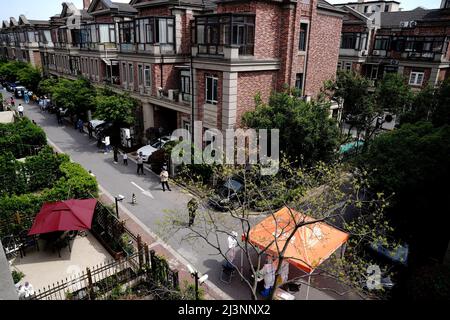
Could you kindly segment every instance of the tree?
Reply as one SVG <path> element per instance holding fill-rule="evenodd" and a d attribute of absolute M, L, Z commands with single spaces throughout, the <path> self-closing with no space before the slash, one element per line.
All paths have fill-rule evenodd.
<path fill-rule="evenodd" d="M 58 79 L 54 78 L 48 78 L 41 80 L 39 83 L 37 91 L 39 95 L 52 95 L 55 88 L 58 84 Z"/>
<path fill-rule="evenodd" d="M 450 126 L 435 128 L 430 122 L 419 122 L 419 123 L 402 125 L 399 129 L 379 136 L 370 144 L 366 153 L 361 156 L 360 166 L 370 171 L 377 171 L 370 177 L 370 184 L 373 192 L 380 192 L 395 193 L 392 207 L 388 213 L 393 222 L 399 235 L 411 244 L 411 251 L 418 259 L 432 257 L 440 259 L 447 248 L 449 240 L 447 229 L 448 214 L 450 206 L 447 200 L 448 196 L 448 182 L 450 178 Z M 433 221 L 438 221 L 429 226 L 423 225 L 429 215 Z"/>
<path fill-rule="evenodd" d="M 56 85 L 53 89 L 53 99 L 57 106 L 67 108 L 71 114 L 81 115 L 85 114 L 89 110 L 91 110 L 94 106 L 95 89 L 87 79 L 81 77 L 76 80 L 60 79 Z"/>
<path fill-rule="evenodd" d="M 21 85 L 22 85 L 33 91 L 36 91 L 41 80 L 41 72 L 39 69 L 35 68 L 30 65 L 26 66 L 28 67 L 22 69 L 17 72 L 17 79 L 20 81 Z"/>
<path fill-rule="evenodd" d="M 256 98 L 256 109 L 245 113 L 242 120 L 244 125 L 250 128 L 259 129 L 280 129 L 280 150 L 284 152 L 288 157 L 301 159 L 301 165 L 309 165 L 319 161 L 329 161 L 333 159 L 337 148 L 339 144 L 339 131 L 336 121 L 330 117 L 330 104 L 321 102 L 306 102 L 295 96 L 289 94 L 286 90 L 285 92 L 273 93 L 269 99 L 268 105 L 264 103 L 260 100 Z"/>
<path fill-rule="evenodd" d="M 361 134 L 365 135 L 364 139 L 368 140 L 373 136 L 374 130 L 373 122 L 383 113 L 381 108 L 376 104 L 375 97 L 369 90 L 371 85 L 368 79 L 354 72 L 340 71 L 335 81 L 329 81 L 325 84 L 325 88 L 327 95 L 335 99 L 341 99 L 344 101 L 343 108 L 343 120 L 348 126 L 347 135 L 345 141 L 348 141 L 351 137 L 352 130 L 356 128 L 358 138 Z"/>
<path fill-rule="evenodd" d="M 320 163 L 307 171 L 283 159 L 278 175 L 270 177 L 268 184 L 260 185 L 261 178 L 257 166 L 250 169 L 227 167 L 217 167 L 216 175 L 224 179 L 231 177 L 239 177 L 244 183 L 244 189 L 238 197 L 239 208 L 235 210 L 228 210 L 226 215 L 211 210 L 208 204 L 212 196 L 212 191 L 192 179 L 189 186 L 194 190 L 202 207 L 197 214 L 195 226 L 190 227 L 185 224 L 187 212 L 168 212 L 165 219 L 161 221 L 159 233 L 163 238 L 172 237 L 178 232 L 183 231 L 183 241 L 189 241 L 193 247 L 203 244 L 208 246 L 218 255 L 233 265 L 248 289 L 252 299 L 257 299 L 257 283 L 252 281 L 252 277 L 256 280 L 258 271 L 262 266 L 263 256 L 269 252 L 269 246 L 261 248 L 246 241 L 238 241 L 238 249 L 243 253 L 244 263 L 250 274 L 241 270 L 241 266 L 227 255 L 228 246 L 224 245 L 227 237 L 234 237 L 232 231 L 238 231 L 247 240 L 252 229 L 261 219 L 272 217 L 279 230 L 270 245 L 278 243 L 269 253 L 279 261 L 276 272 L 277 277 L 274 290 L 281 285 L 281 263 L 286 259 L 298 259 L 287 254 L 287 248 L 298 230 L 322 222 L 337 226 L 349 233 L 351 238 L 342 257 L 336 256 L 330 258 L 329 263 L 322 265 L 313 277 L 324 276 L 335 279 L 343 287 L 338 289 L 329 287 L 323 289 L 343 294 L 351 289 L 362 294 L 362 285 L 366 280 L 366 271 L 371 262 L 364 254 L 364 246 L 373 241 L 387 242 L 387 237 L 392 231 L 382 212 L 388 203 L 381 193 L 373 198 L 367 192 L 365 173 L 346 173 L 341 165 L 327 165 Z M 302 191 L 283 203 L 288 209 L 290 223 L 278 224 L 275 213 L 280 208 L 271 202 L 266 203 L 267 216 L 255 218 L 251 209 L 251 199 L 257 194 L 263 198 L 272 199 L 277 196 L 273 194 L 274 185 L 280 195 L 288 193 L 292 185 L 302 185 Z M 309 275 L 302 275 L 287 282 L 292 283 L 305 278 Z M 312 218 L 312 221 L 295 213 L 294 209 Z M 301 261 L 313 267 L 308 261 Z M 276 238 L 286 240 L 277 242 Z"/>
<path fill-rule="evenodd" d="M 384 111 L 387 111 L 399 115 L 405 111 L 409 106 L 411 102 L 413 97 L 410 86 L 406 83 L 405 79 L 402 75 L 395 73 L 387 73 L 382 80 L 378 82 L 375 93 L 378 106 Z"/>
<path fill-rule="evenodd" d="M 441 84 L 437 92 L 437 99 L 435 111 L 432 117 L 432 121 L 435 126 L 450 125 L 450 77 Z"/>
<path fill-rule="evenodd" d="M 108 90 L 104 90 L 95 97 L 95 102 L 96 108 L 95 117 L 99 119 L 112 122 L 119 125 L 121 124 L 130 125 L 134 124 L 135 118 L 135 111 L 136 107 L 135 102 L 129 95 L 122 95 L 116 94 Z"/>
<path fill-rule="evenodd" d="M 415 123 L 423 120 L 427 121 L 431 119 L 431 118 L 435 112 L 437 105 L 437 96 L 438 92 L 433 86 L 429 85 L 414 95 L 412 103 L 410 109 L 401 114 L 401 124 L 408 123 Z"/>

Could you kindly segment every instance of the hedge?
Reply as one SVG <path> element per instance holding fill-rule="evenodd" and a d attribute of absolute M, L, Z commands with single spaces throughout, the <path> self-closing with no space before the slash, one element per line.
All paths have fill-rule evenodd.
<path fill-rule="evenodd" d="M 22 118 L 13 123 L 5 124 L 0 124 L 0 154 L 8 152 L 11 152 L 17 159 L 26 157 L 34 154 L 36 150 L 46 145 L 47 144 L 45 132 L 39 127 L 26 118 Z"/>
<path fill-rule="evenodd" d="M 47 146 L 35 156 L 27 157 L 23 163 L 16 160 L 13 154 L 9 152 L 0 155 L 0 179 L 8 182 L 0 185 L 0 196 L 29 193 L 52 187 L 54 182 L 58 180 L 63 175 L 59 168 L 62 163 L 70 160 L 66 155 L 61 155 L 55 154 L 51 148 Z"/>
<path fill-rule="evenodd" d="M 16 214 L 19 213 L 21 217 L 25 218 L 20 229 L 32 227 L 30 223 L 45 202 L 52 202 L 71 199 L 73 198 L 82 199 L 94 197 L 98 197 L 98 192 L 96 179 L 92 176 L 78 164 L 70 162 L 68 159 L 59 166 L 59 170 L 62 174 L 61 178 L 54 183 L 52 188 L 48 188 L 36 193 L 30 193 L 18 195 L 17 194 L 0 196 L 0 220 L 12 223 L 15 219 Z M 6 235 L 14 225 L 11 225 L 7 233 L 2 227 L 0 230 L 0 237 Z"/>

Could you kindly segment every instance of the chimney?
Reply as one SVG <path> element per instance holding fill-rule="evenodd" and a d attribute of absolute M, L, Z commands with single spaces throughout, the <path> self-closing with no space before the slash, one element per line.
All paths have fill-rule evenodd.
<path fill-rule="evenodd" d="M 91 0 L 83 0 L 83 9 L 87 10 L 89 7 L 91 3 Z"/>

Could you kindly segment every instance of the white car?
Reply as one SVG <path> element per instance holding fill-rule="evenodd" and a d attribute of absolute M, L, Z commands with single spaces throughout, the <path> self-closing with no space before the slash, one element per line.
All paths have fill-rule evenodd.
<path fill-rule="evenodd" d="M 138 154 L 142 153 L 143 159 L 144 162 L 148 162 L 152 154 L 156 151 L 160 149 L 167 143 L 170 141 L 174 141 L 178 140 L 169 136 L 166 136 L 159 139 L 158 139 L 151 144 L 143 147 L 138 150 L 137 153 Z"/>

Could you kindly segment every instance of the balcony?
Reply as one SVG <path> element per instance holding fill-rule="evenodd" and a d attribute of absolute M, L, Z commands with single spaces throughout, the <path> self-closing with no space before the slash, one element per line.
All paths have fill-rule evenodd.
<path fill-rule="evenodd" d="M 81 43 L 79 46 L 81 50 L 96 51 L 117 51 L 117 47 L 116 43 Z"/>
<path fill-rule="evenodd" d="M 132 43 L 121 43 L 119 47 L 120 52 L 125 53 L 140 53 L 152 55 L 157 56 L 163 54 L 175 54 L 175 49 L 174 44 L 160 44 L 138 43 L 136 44 Z"/>
<path fill-rule="evenodd" d="M 241 56 L 254 56 L 255 28 L 255 15 L 250 13 L 236 14 L 228 13 L 226 14 L 216 14 L 197 16 L 193 27 L 194 44 L 192 54 L 195 56 L 220 56 L 226 59 L 237 59 Z"/>
<path fill-rule="evenodd" d="M 368 55 L 368 51 L 366 50 L 349 49 L 345 49 L 341 48 L 340 51 L 340 56 L 353 57 L 365 57 Z"/>

